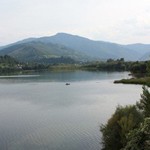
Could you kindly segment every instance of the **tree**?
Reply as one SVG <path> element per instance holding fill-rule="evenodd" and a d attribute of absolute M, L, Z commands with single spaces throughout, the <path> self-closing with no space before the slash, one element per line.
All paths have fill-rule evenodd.
<path fill-rule="evenodd" d="M 147 63 L 145 62 L 134 62 L 130 67 L 130 71 L 134 74 L 146 75 L 144 74 L 147 73 Z"/>
<path fill-rule="evenodd" d="M 146 70 L 149 77 L 150 73 L 150 61 L 148 61 L 147 64 Z"/>
<path fill-rule="evenodd" d="M 142 112 L 145 118 L 146 117 L 150 117 L 150 93 L 147 86 L 143 86 L 142 89 L 143 87 L 143 94 L 142 92 L 140 102 L 137 102 L 137 106 Z"/>
<path fill-rule="evenodd" d="M 124 107 L 118 106 L 115 112 L 112 116 L 108 121 L 106 125 L 102 125 L 100 129 L 102 133 L 103 137 L 102 138 L 103 150 L 119 150 L 125 146 L 127 141 L 126 139 L 126 135 L 132 130 L 138 127 L 139 125 L 143 120 L 142 114 L 136 109 L 136 106 L 128 106 Z"/>
<path fill-rule="evenodd" d="M 150 118 L 145 118 L 144 123 L 141 124 L 139 128 L 135 129 L 130 132 L 129 133 L 127 136 L 127 145 L 121 150 L 149 150 L 150 148 Z"/>

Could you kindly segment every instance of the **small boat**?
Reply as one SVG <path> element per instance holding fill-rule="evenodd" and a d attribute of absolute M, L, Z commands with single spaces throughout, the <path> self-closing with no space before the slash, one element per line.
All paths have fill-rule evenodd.
<path fill-rule="evenodd" d="M 70 83 L 66 83 L 66 85 L 70 85 Z"/>

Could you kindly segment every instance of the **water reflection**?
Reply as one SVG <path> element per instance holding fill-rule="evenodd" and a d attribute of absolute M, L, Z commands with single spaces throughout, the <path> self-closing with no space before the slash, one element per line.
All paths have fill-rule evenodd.
<path fill-rule="evenodd" d="M 123 77 L 121 78 L 127 77 L 128 73 L 129 72 L 108 72 L 102 71 L 104 72 L 97 71 L 99 72 L 82 71 L 68 71 L 70 72 L 64 71 L 54 72 L 48 71 L 44 71 L 46 72 L 31 72 L 30 74 L 22 75 L 16 75 L 4 76 L 0 76 L 0 82 L 7 82 L 9 78 L 9 82 L 35 82 L 33 81 L 38 82 L 36 81 L 43 82 L 57 82 L 78 81 L 82 81 L 97 80 L 112 79 L 117 79 Z"/>
<path fill-rule="evenodd" d="M 51 149 L 58 150 L 96 150 L 100 149 L 100 140 L 99 125 L 108 119 L 118 104 L 122 104 L 122 105 L 135 103 L 140 97 L 141 86 L 129 85 L 113 84 L 113 79 L 122 78 L 128 74 L 126 73 L 86 72 L 76 71 L 78 72 L 47 73 L 48 72 L 37 74 L 35 76 L 6 78 L 0 78 L 0 149 L 5 150 L 47 150 Z M 64 85 L 68 80 L 71 84 L 68 86 Z M 126 96 L 128 92 L 128 97 Z"/>

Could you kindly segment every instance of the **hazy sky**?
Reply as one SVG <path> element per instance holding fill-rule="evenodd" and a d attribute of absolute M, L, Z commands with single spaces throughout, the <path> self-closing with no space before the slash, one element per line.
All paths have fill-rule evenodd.
<path fill-rule="evenodd" d="M 150 43 L 150 0 L 0 0 L 0 45 L 11 43 L 25 38 L 32 37 L 50 36 L 55 34 L 58 32 L 64 32 L 78 35 L 87 37 L 91 39 L 98 40 L 116 42 L 121 44 L 132 43 Z"/>

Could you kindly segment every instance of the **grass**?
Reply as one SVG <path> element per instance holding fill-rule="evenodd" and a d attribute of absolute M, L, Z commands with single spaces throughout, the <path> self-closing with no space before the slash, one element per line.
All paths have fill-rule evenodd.
<path fill-rule="evenodd" d="M 135 84 L 146 85 L 150 87 L 150 77 L 143 77 L 141 78 L 135 78 L 127 79 L 115 80 L 114 83 L 118 83 L 129 84 Z"/>
<path fill-rule="evenodd" d="M 49 67 L 49 70 L 57 71 L 68 70 L 66 71 L 71 70 L 79 70 L 80 69 L 80 65 L 70 64 L 61 64 L 57 65 L 54 65 Z"/>

